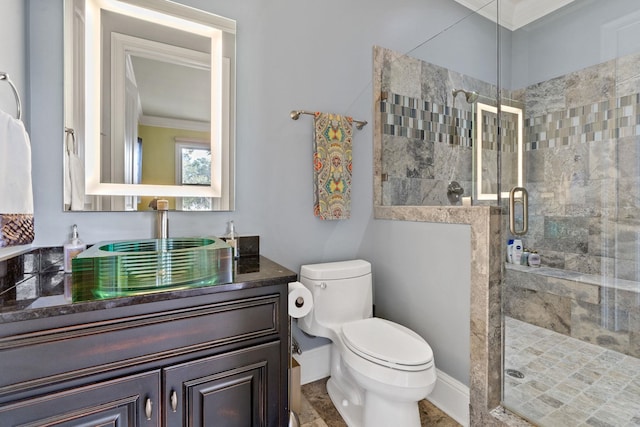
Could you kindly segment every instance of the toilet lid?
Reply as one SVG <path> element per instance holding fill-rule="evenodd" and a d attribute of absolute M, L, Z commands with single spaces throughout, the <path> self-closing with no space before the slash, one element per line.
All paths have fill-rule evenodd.
<path fill-rule="evenodd" d="M 375 363 L 401 370 L 418 370 L 425 369 L 425 365 L 430 364 L 433 359 L 433 353 L 428 343 L 412 330 L 398 324 L 379 318 L 369 318 L 343 324 L 342 331 L 345 343 L 351 350 L 363 357 Z"/>

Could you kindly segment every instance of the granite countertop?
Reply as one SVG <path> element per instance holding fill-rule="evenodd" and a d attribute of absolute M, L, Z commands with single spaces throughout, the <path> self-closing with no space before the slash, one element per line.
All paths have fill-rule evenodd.
<path fill-rule="evenodd" d="M 168 291 L 136 296 L 105 299 L 93 301 L 71 302 L 71 274 L 64 274 L 62 267 L 62 248 L 35 248 L 25 253 L 0 261 L 0 323 L 4 323 L 49 317 L 82 312 L 134 305 L 220 292 L 238 290 L 261 286 L 265 286 L 297 280 L 297 274 L 262 256 L 250 256 L 234 261 L 235 275 L 232 283 L 200 287 L 191 289 Z"/>

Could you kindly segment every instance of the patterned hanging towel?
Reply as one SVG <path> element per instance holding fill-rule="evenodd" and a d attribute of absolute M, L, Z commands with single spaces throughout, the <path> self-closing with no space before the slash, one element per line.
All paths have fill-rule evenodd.
<path fill-rule="evenodd" d="M 314 116 L 314 215 L 324 220 L 350 219 L 351 197 L 352 161 L 352 117 L 316 112 Z"/>

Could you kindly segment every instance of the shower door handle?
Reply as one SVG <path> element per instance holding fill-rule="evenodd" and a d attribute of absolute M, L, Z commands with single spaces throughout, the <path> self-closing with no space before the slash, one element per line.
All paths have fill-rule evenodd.
<path fill-rule="evenodd" d="M 509 227 L 511 235 L 520 236 L 526 234 L 528 230 L 528 194 L 527 190 L 523 187 L 514 187 L 510 190 L 509 197 Z M 523 216 L 522 227 L 520 230 L 516 230 L 515 219 L 515 206 L 516 202 L 522 203 L 523 209 Z M 515 192 L 521 192 L 521 200 L 515 201 Z"/>

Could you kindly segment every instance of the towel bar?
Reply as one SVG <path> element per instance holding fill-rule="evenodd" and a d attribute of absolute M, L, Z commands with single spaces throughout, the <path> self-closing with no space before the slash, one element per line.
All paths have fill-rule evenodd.
<path fill-rule="evenodd" d="M 17 119 L 21 121 L 22 115 L 21 102 L 17 89 L 11 80 L 6 72 L 0 72 L 0 80 L 5 80 L 10 86 L 14 94 L 17 106 Z"/>
<path fill-rule="evenodd" d="M 75 134 L 75 130 L 71 128 L 65 127 L 64 132 L 65 130 L 65 148 L 69 154 L 70 153 L 72 152 L 77 155 L 78 154 L 76 140 Z M 68 137 L 71 136 L 71 151 L 69 148 L 68 141 Z"/>
<path fill-rule="evenodd" d="M 292 110 L 290 114 L 291 119 L 296 120 L 298 120 L 300 115 L 302 114 L 311 115 L 316 115 L 314 114 L 316 113 L 307 111 L 301 110 Z M 356 125 L 357 130 L 361 130 L 364 126 L 368 124 L 368 122 L 366 121 L 353 120 L 353 121 Z"/>

